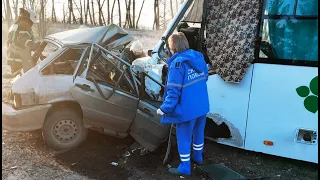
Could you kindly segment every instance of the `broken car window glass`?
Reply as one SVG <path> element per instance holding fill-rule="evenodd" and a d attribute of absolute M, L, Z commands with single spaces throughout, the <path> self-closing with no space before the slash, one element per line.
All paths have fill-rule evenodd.
<path fill-rule="evenodd" d="M 93 51 L 90 64 L 89 70 L 87 76 L 93 77 L 97 82 L 106 85 L 110 86 L 114 86 L 118 80 L 121 74 L 119 70 L 115 65 L 113 59 L 110 61 L 106 60 L 109 58 L 113 58 L 112 57 L 107 55 L 101 50 L 97 48 L 96 47 Z"/>
<path fill-rule="evenodd" d="M 82 54 L 83 52 L 84 54 L 84 49 L 82 48 L 69 48 L 60 55 L 43 70 L 42 73 L 44 75 L 52 75 L 57 74 L 72 75 L 79 61 Z"/>

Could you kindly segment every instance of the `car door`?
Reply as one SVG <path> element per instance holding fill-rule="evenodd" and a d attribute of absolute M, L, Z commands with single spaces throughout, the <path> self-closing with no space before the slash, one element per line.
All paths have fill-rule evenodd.
<path fill-rule="evenodd" d="M 115 63 L 115 58 L 111 55 L 105 52 L 101 47 L 97 47 L 93 45 L 89 54 L 88 52 L 82 60 L 86 59 L 88 63 L 82 62 L 75 73 L 73 86 L 71 88 L 71 94 L 79 103 L 83 111 L 83 117 L 84 123 L 100 128 L 104 128 L 104 132 L 119 136 L 125 135 L 129 128 L 135 116 L 138 103 L 138 99 L 137 94 L 128 81 L 128 76 L 116 67 Z M 78 73 L 80 69 L 85 69 L 82 73 Z"/>
<path fill-rule="evenodd" d="M 147 96 L 145 92 L 145 81 L 144 76 L 141 79 L 141 86 L 139 87 L 140 91 L 140 97 L 138 106 L 134 120 L 130 128 L 130 135 L 139 143 L 144 147 L 150 151 L 154 151 L 165 141 L 169 134 L 170 125 L 165 125 L 160 123 L 161 116 L 156 113 L 157 109 L 159 108 L 163 101 L 158 101 Z M 160 83 L 152 79 L 155 82 L 160 85 Z"/>

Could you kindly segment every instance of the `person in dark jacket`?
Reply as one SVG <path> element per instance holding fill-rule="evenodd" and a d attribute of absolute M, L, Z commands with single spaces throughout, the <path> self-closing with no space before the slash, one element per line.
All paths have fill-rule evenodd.
<path fill-rule="evenodd" d="M 202 155 L 204 144 L 204 131 L 206 120 L 206 115 L 209 111 L 209 104 L 207 88 L 208 71 L 206 63 L 202 54 L 189 48 L 189 45 L 187 40 L 183 33 L 179 32 L 179 33 L 171 35 L 168 40 L 169 42 L 169 48 L 173 56 L 168 59 L 168 74 L 163 103 L 157 111 L 158 114 L 162 115 L 161 123 L 166 124 L 176 124 L 176 134 L 179 154 L 181 162 L 178 168 L 170 168 L 169 172 L 175 175 L 191 175 L 191 158 L 196 164 L 202 164 Z M 193 157 L 190 156 L 190 151 L 191 143 L 193 148 Z"/>
<path fill-rule="evenodd" d="M 40 46 L 40 42 L 35 42 L 33 34 L 32 29 L 33 24 L 37 22 L 37 15 L 33 10 L 29 9 L 26 10 L 20 7 L 19 16 L 16 22 L 10 27 L 9 31 L 7 44 L 8 48 L 7 53 L 7 62 L 11 69 L 11 74 L 13 74 L 17 71 L 23 68 L 24 73 L 26 72 L 34 66 L 36 62 L 32 60 L 31 52 L 36 50 Z"/>

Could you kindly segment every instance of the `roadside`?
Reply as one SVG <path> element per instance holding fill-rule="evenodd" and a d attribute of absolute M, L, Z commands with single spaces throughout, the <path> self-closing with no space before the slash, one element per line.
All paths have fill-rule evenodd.
<path fill-rule="evenodd" d="M 27 133 L 13 132 L 2 130 L 2 179 L 10 180 L 17 179 L 94 179 L 122 180 L 159 179 L 182 179 L 179 177 L 174 177 L 167 173 L 166 167 L 161 164 L 165 153 L 165 145 L 155 152 L 146 156 L 140 156 L 137 151 L 125 161 L 122 156 L 126 150 L 133 142 L 132 138 L 119 139 L 90 131 L 88 138 L 82 146 L 69 152 L 58 154 L 54 152 L 46 146 L 39 131 Z M 204 155 L 205 159 L 205 163 L 223 163 L 230 168 L 247 177 L 255 177 L 259 176 L 268 177 L 273 177 L 269 179 L 294 180 L 314 180 L 318 179 L 318 174 L 317 165 L 258 153 L 246 151 L 222 145 L 207 141 Z M 172 166 L 177 165 L 178 159 L 176 149 L 172 149 L 174 154 Z M 198 180 L 203 178 L 195 172 L 192 176 L 184 179 Z M 111 165 L 112 161 L 118 163 L 118 166 Z"/>

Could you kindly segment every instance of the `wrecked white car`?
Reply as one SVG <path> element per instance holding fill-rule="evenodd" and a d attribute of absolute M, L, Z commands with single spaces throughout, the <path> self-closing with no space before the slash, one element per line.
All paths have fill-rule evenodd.
<path fill-rule="evenodd" d="M 132 65 L 119 58 L 122 51 L 134 38 L 124 30 L 114 24 L 102 27 L 84 28 L 67 31 L 47 36 L 44 40 L 40 50 L 36 52 L 40 54 L 49 49 L 53 49 L 45 59 L 13 82 L 8 102 L 2 104 L 2 127 L 10 131 L 29 131 L 42 129 L 43 138 L 50 147 L 56 150 L 70 149 L 78 146 L 86 139 L 88 128 L 121 138 L 130 134 L 137 142 L 149 151 L 154 151 L 168 136 L 170 127 L 159 123 L 161 116 L 157 115 L 156 111 L 162 102 L 154 100 L 146 93 L 145 76 L 159 86 L 164 87 L 161 82 L 144 73 L 137 73 L 132 70 Z M 116 65 L 121 61 L 121 67 Z"/>

